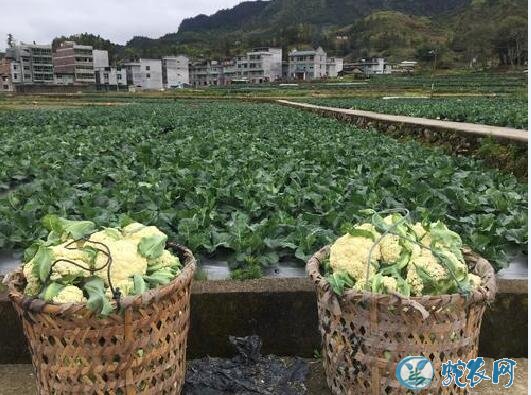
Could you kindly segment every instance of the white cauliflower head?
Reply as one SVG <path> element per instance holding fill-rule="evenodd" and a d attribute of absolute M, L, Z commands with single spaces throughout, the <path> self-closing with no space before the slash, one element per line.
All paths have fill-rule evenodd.
<path fill-rule="evenodd" d="M 390 264 L 397 262 L 399 259 L 402 251 L 402 247 L 400 243 L 400 238 L 398 235 L 390 234 L 386 234 L 380 242 L 379 242 L 381 254 L 381 258 L 383 262 Z"/>
<path fill-rule="evenodd" d="M 397 292 L 398 292 L 398 284 L 396 279 L 392 277 L 388 276 L 383 276 L 382 279 L 382 284 L 384 288 L 386 293 Z"/>
<path fill-rule="evenodd" d="M 123 236 L 127 239 L 140 241 L 143 237 L 157 236 L 161 236 L 165 237 L 167 235 L 154 226 L 145 226 L 141 224 L 137 223 L 133 223 L 122 229 Z"/>
<path fill-rule="evenodd" d="M 424 284 L 422 280 L 418 274 L 415 265 L 409 265 L 407 269 L 406 281 L 410 287 L 410 292 L 412 296 L 421 296 L 422 294 Z"/>
<path fill-rule="evenodd" d="M 23 266 L 22 270 L 25 278 L 27 282 L 27 284 L 24 290 L 25 294 L 32 297 L 37 295 L 40 291 L 40 282 L 38 277 L 33 274 L 34 264 L 34 260 L 32 259 Z"/>
<path fill-rule="evenodd" d="M 170 267 L 175 267 L 179 265 L 179 258 L 173 255 L 169 250 L 165 249 L 160 257 L 153 259 L 148 259 L 147 263 L 148 267 L 152 267 L 156 266 L 157 268 Z"/>
<path fill-rule="evenodd" d="M 67 285 L 52 299 L 53 303 L 59 304 L 68 303 L 85 303 L 86 299 L 83 294 L 83 291 L 79 287 L 72 285 Z"/>
<path fill-rule="evenodd" d="M 89 240 L 92 242 L 94 242 L 106 244 L 106 243 L 123 239 L 123 236 L 119 229 L 113 228 L 106 228 L 102 230 L 91 234 Z M 87 243 L 87 245 L 97 248 L 100 248 L 100 246 L 91 244 L 92 243 Z"/>
<path fill-rule="evenodd" d="M 128 278 L 128 279 L 116 282 L 115 284 L 113 281 L 113 285 L 114 289 L 119 288 L 121 296 L 123 297 L 134 294 L 134 282 L 132 278 Z M 110 299 L 114 298 L 113 297 L 110 287 L 109 287 L 107 288 L 106 289 L 106 296 Z"/>
<path fill-rule="evenodd" d="M 126 280 L 135 274 L 144 275 L 147 267 L 147 260 L 138 253 L 137 249 L 138 243 L 132 240 L 123 239 L 106 243 L 112 259 L 110 270 L 110 275 L 113 285 Z M 96 267 L 102 267 L 107 261 L 107 256 L 99 251 L 96 261 Z M 95 272 L 96 275 L 103 279 L 106 285 L 108 285 L 107 271 L 107 267 Z"/>
<path fill-rule="evenodd" d="M 470 282 L 470 287 L 472 291 L 478 289 L 481 285 L 481 277 L 470 273 L 469 275 L 468 273 L 469 284 Z"/>
<path fill-rule="evenodd" d="M 365 281 L 367 273 L 367 266 L 369 269 L 369 276 L 373 276 L 375 272 L 373 265 L 367 265 L 369 254 L 369 252 L 373 246 L 374 242 L 370 239 L 362 237 L 354 237 L 348 233 L 336 240 L 330 249 L 330 265 L 334 271 L 346 271 L 356 282 L 360 281 Z M 372 250 L 371 262 L 375 262 L 381 258 L 380 246 L 377 243 Z M 364 224 L 370 226 L 360 226 L 361 229 L 373 231 L 374 228 L 369 224 Z"/>
<path fill-rule="evenodd" d="M 91 267 L 91 256 L 87 251 L 77 248 L 68 248 L 65 246 L 71 242 L 71 240 L 62 244 L 51 247 L 55 261 L 60 260 L 54 264 L 51 271 L 50 279 L 53 281 L 58 280 L 64 277 L 86 277 L 90 276 L 90 271 L 66 261 L 66 260 L 71 261 L 78 265 L 85 267 Z"/>

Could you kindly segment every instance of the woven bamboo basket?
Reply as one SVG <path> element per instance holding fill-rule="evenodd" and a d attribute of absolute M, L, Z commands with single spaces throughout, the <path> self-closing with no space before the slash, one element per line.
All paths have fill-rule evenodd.
<path fill-rule="evenodd" d="M 196 264 L 191 251 L 184 247 L 168 243 L 179 257 L 184 266 L 182 272 L 170 283 L 137 296 L 126 297 L 121 300 L 122 313 L 112 314 L 104 318 L 96 316 L 82 304 L 53 305 L 38 299 L 28 299 L 22 292 L 25 282 L 21 271 L 14 272 L 7 280 L 10 291 L 9 295 L 21 319 L 28 342 L 36 375 L 39 394 L 178 394 L 184 382 L 185 372 L 187 335 L 189 326 L 189 305 L 191 284 Z"/>
<path fill-rule="evenodd" d="M 400 394 L 413 392 L 401 386 L 394 375 L 398 362 L 406 356 L 424 356 L 432 362 L 435 374 L 432 383 L 423 390 L 414 392 L 421 394 L 447 394 L 466 393 L 466 389 L 462 390 L 453 384 L 447 387 L 442 386 L 441 365 L 449 360 L 456 361 L 460 359 L 464 361 L 477 357 L 479 333 L 482 317 L 487 303 L 494 300 L 496 290 L 495 273 L 490 263 L 467 248 L 463 248 L 463 255 L 471 272 L 482 277 L 481 287 L 466 298 L 458 294 L 437 296 L 403 297 L 397 294 L 389 295 L 350 291 L 339 297 L 333 293 L 328 282 L 320 273 L 320 263 L 329 257 L 329 245 L 318 251 L 307 263 L 306 269 L 316 287 L 319 319 L 319 327 L 322 338 L 322 357 L 328 385 L 334 394 Z"/>

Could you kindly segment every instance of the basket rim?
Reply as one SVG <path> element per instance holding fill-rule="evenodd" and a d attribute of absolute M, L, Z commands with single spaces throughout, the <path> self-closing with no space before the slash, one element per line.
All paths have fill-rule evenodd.
<path fill-rule="evenodd" d="M 321 261 L 329 256 L 330 245 L 326 245 L 314 253 L 308 261 L 306 265 L 306 271 L 310 278 L 317 288 L 326 293 L 328 293 L 337 298 L 340 302 L 359 301 L 372 301 L 391 304 L 393 300 L 401 304 L 405 304 L 409 301 L 422 304 L 428 302 L 443 300 L 467 304 L 493 301 L 496 293 L 496 282 L 494 269 L 489 262 L 467 246 L 462 247 L 463 255 L 471 271 L 475 274 L 481 276 L 481 286 L 473 291 L 467 298 L 459 293 L 436 295 L 410 296 L 405 296 L 398 293 L 386 294 L 382 294 L 365 291 L 359 292 L 352 290 L 346 291 L 343 295 L 339 296 L 331 291 L 329 282 L 321 274 L 319 269 Z"/>
<path fill-rule="evenodd" d="M 184 246 L 168 241 L 167 246 L 179 251 L 179 258 L 184 260 L 184 264 L 179 274 L 168 284 L 157 287 L 139 295 L 134 295 L 125 297 L 120 300 L 121 307 L 124 309 L 131 307 L 139 307 L 149 305 L 165 296 L 178 290 L 191 283 L 196 267 L 196 260 L 191 250 Z M 22 267 L 21 267 L 5 276 L 4 282 L 8 287 L 10 300 L 25 310 L 37 313 L 52 314 L 69 314 L 73 313 L 82 314 L 95 314 L 87 308 L 86 303 L 73 303 L 57 304 L 45 302 L 41 299 L 29 297 L 23 294 L 17 285 L 23 276 Z M 110 316 L 121 314 L 116 309 L 117 302 L 114 300 L 109 301 L 115 310 Z"/>

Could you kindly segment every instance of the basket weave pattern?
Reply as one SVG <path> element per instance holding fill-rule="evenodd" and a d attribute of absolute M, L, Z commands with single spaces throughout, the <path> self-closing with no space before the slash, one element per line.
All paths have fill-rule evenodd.
<path fill-rule="evenodd" d="M 13 273 L 9 279 L 10 297 L 22 321 L 24 331 L 28 340 L 40 394 L 174 394 L 179 393 L 184 382 L 186 355 L 186 345 L 190 313 L 189 306 L 191 283 L 195 269 L 195 260 L 189 249 L 173 245 L 184 266 L 180 275 L 167 285 L 151 290 L 141 295 L 124 298 L 121 302 L 123 313 L 114 313 L 106 317 L 97 317 L 82 304 L 52 305 L 36 299 L 29 299 L 22 294 L 25 281 L 20 271 Z"/>
<path fill-rule="evenodd" d="M 325 247 L 316 253 L 307 263 L 307 270 L 317 289 L 317 295 L 320 333 L 322 337 L 322 357 L 328 385 L 334 394 L 394 394 L 407 393 L 407 389 L 401 386 L 396 378 L 395 371 L 398 362 L 406 356 L 423 355 L 432 361 L 435 373 L 432 383 L 424 390 L 414 392 L 422 394 L 444 394 L 467 393 L 453 384 L 447 388 L 441 385 L 441 365 L 447 361 L 460 359 L 466 361 L 477 356 L 480 326 L 486 303 L 494 299 L 496 288 L 494 272 L 489 262 L 481 258 L 468 249 L 463 249 L 463 255 L 472 273 L 479 275 L 482 279 L 482 286 L 466 299 L 459 294 L 405 298 L 397 294 L 387 295 L 348 291 L 339 298 L 332 291 L 326 279 L 320 275 L 319 263 L 329 257 L 329 248 Z"/>

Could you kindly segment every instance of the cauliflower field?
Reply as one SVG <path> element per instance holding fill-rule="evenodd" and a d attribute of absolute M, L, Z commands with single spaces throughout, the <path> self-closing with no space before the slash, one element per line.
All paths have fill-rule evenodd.
<path fill-rule="evenodd" d="M 528 103 L 526 98 L 518 98 L 514 97 L 503 98 L 467 97 L 457 98 L 414 99 L 397 99 L 385 100 L 377 98 L 316 99 L 306 101 L 312 104 L 343 108 L 374 111 L 380 113 L 462 122 L 466 122 L 527 129 L 528 125 Z"/>
<path fill-rule="evenodd" d="M 181 102 L 158 104 L 135 104 L 113 108 L 87 107 L 82 109 L 13 111 L 0 113 L 0 249 L 21 249 L 47 233 L 39 221 L 48 212 L 68 218 L 93 221 L 98 227 L 119 224 L 127 216 L 140 223 L 157 226 L 173 240 L 189 246 L 197 255 L 230 262 L 233 268 L 252 259 L 269 266 L 285 260 L 302 262 L 317 249 L 341 235 L 340 226 L 361 220 L 359 210 L 407 207 L 415 220 L 442 221 L 462 236 L 463 240 L 500 267 L 513 255 L 527 249 L 527 186 L 507 174 L 486 168 L 474 159 L 452 157 L 414 142 L 400 143 L 375 131 L 358 130 L 352 126 L 305 112 L 270 104 L 224 102 Z"/>

